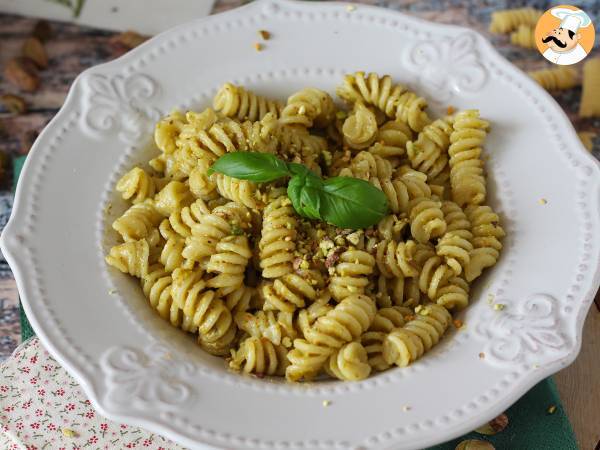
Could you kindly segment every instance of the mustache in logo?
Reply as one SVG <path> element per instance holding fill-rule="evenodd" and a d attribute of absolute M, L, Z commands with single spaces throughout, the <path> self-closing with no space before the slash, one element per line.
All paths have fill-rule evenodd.
<path fill-rule="evenodd" d="M 559 47 L 561 48 L 565 48 L 567 44 L 561 41 L 557 38 L 554 36 L 547 36 L 547 37 L 542 39 L 542 42 L 545 43 L 552 41 Z"/>

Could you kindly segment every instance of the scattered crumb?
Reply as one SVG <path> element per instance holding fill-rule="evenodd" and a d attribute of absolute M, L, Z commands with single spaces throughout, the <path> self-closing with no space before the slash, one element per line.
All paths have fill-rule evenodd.
<path fill-rule="evenodd" d="M 452 106 L 448 106 L 446 111 L 448 115 L 452 115 L 457 110 Z"/>
<path fill-rule="evenodd" d="M 554 414 L 557 408 L 555 405 L 551 405 L 547 410 L 547 413 L 550 414 Z"/>
<path fill-rule="evenodd" d="M 271 35 L 268 31 L 264 30 L 259 30 L 259 34 L 263 40 L 269 40 L 271 36 Z"/>
<path fill-rule="evenodd" d="M 104 213 L 106 214 L 110 214 L 110 213 L 112 209 L 112 203 L 108 203 L 104 209 Z"/>
<path fill-rule="evenodd" d="M 423 306 L 421 305 L 417 305 L 419 306 L 415 307 L 415 312 L 418 313 L 423 309 Z"/>
<path fill-rule="evenodd" d="M 63 436 L 68 437 L 77 437 L 77 433 L 73 430 L 68 428 L 62 428 L 62 432 Z"/>
<path fill-rule="evenodd" d="M 501 311 L 505 309 L 506 305 L 505 305 L 501 303 L 496 303 L 495 305 L 494 303 L 493 309 L 497 311 Z"/>
<path fill-rule="evenodd" d="M 263 50 L 263 45 L 259 43 L 254 43 L 254 46 L 255 50 L 259 52 Z"/>
<path fill-rule="evenodd" d="M 478 356 L 479 356 L 480 359 L 484 359 L 485 358 L 485 354 L 484 352 L 480 352 Z"/>
<path fill-rule="evenodd" d="M 492 293 L 488 294 L 487 299 L 488 304 L 492 304 L 495 298 L 494 294 L 490 294 Z"/>
<path fill-rule="evenodd" d="M 538 364 L 533 364 L 533 368 L 535 369 L 539 369 L 540 367 L 540 365 Z"/>
<path fill-rule="evenodd" d="M 403 406 L 402 410 L 405 412 L 407 412 L 411 410 L 412 409 L 411 406 L 407 405 L 406 405 L 404 406 Z"/>
<path fill-rule="evenodd" d="M 327 407 L 331 405 L 331 401 L 329 400 L 323 400 L 322 405 L 325 407 Z"/>
<path fill-rule="evenodd" d="M 461 320 L 457 319 L 455 319 L 454 321 L 453 319 L 453 324 L 455 327 L 455 328 L 459 329 L 463 327 L 463 322 Z"/>
<path fill-rule="evenodd" d="M 349 12 L 355 11 L 356 10 L 356 6 L 351 4 L 350 4 L 346 6 L 346 10 Z"/>
<path fill-rule="evenodd" d="M 118 291 L 115 289 L 110 289 L 108 292 L 109 295 L 115 295 Z"/>
<path fill-rule="evenodd" d="M 540 206 L 541 205 L 544 205 L 548 203 L 548 202 L 545 198 L 541 198 L 539 201 Z"/>

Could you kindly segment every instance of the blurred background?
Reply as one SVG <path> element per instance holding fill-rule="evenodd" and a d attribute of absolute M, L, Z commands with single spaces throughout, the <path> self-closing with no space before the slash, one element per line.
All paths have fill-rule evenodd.
<path fill-rule="evenodd" d="M 8 219 L 12 205 L 13 175 L 19 168 L 39 133 L 60 108 L 75 77 L 88 67 L 114 59 L 135 47 L 154 34 L 191 18 L 220 12 L 243 5 L 247 0 L 0 0 L 0 231 Z M 552 67 L 535 49 L 519 47 L 509 34 L 493 34 L 488 31 L 492 11 L 528 6 L 544 11 L 565 2 L 537 0 L 533 1 L 449 0 L 428 1 L 412 0 L 362 0 L 355 3 L 380 6 L 436 22 L 465 26 L 484 34 L 505 57 L 526 72 Z M 600 352 L 600 313 L 593 307 L 586 328 L 583 353 L 576 363 L 555 378 L 582 448 L 593 448 L 600 435 L 600 423 L 589 393 L 578 385 L 583 379 L 592 380 L 591 390 L 600 398 L 598 368 L 597 356 Z M 9 267 L 0 255 L 0 361 L 8 357 L 21 340 L 21 323 L 17 291 Z M 600 157 L 600 118 L 580 118 L 578 114 L 581 91 L 578 81 L 575 87 L 551 93 L 563 108 L 589 149 L 596 157 Z M 586 0 L 569 3 L 586 11 L 600 30 L 600 0 Z M 600 40 L 596 31 L 596 45 L 590 57 L 597 57 Z M 575 66 L 578 80 L 581 76 L 581 63 Z"/>

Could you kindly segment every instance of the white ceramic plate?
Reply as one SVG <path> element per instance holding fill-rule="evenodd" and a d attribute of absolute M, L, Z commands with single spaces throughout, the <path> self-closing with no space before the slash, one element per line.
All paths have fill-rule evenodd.
<path fill-rule="evenodd" d="M 354 11 L 341 4 L 263 0 L 230 12 L 189 23 L 161 35 L 118 60 L 86 71 L 76 80 L 61 111 L 41 135 L 29 156 L 19 184 L 13 215 L 2 236 L 2 248 L 14 270 L 27 314 L 36 332 L 55 357 L 80 382 L 96 408 L 107 417 L 156 431 L 190 447 L 261 448 L 423 448 L 469 431 L 506 409 L 537 382 L 571 363 L 579 351 L 583 321 L 600 279 L 600 172 L 597 162 L 584 150 L 568 120 L 550 96 L 504 59 L 479 35 L 465 29 L 429 23 L 386 10 L 358 6 Z M 294 385 L 245 377 L 227 371 L 223 361 L 204 354 L 192 340 L 156 317 L 146 304 L 136 283 L 106 266 L 103 257 L 114 238 L 108 225 L 126 207 L 112 192 L 117 179 L 137 161 L 146 157 L 154 120 L 174 108 L 200 108 L 208 105 L 217 88 L 226 80 L 242 84 L 265 94 L 282 97 L 308 84 L 332 91 L 344 73 L 360 69 L 388 73 L 432 99 L 432 110 L 444 111 L 447 106 L 477 108 L 494 125 L 486 143 L 491 203 L 501 212 L 508 235 L 500 262 L 481 279 L 464 314 L 465 329 L 450 333 L 437 348 L 409 368 L 391 370 L 357 383 L 328 382 Z M 253 47 L 259 28 L 272 32 L 272 38 L 260 54 Z M 507 305 L 503 311 L 494 311 L 487 299 Z M 114 206 L 107 216 L 104 210 L 110 201 Z"/>

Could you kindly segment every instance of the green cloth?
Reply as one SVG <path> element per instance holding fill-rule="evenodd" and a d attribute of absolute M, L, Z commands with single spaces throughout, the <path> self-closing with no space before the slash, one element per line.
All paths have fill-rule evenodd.
<path fill-rule="evenodd" d="M 26 340 L 35 335 L 35 334 L 31 326 L 23 309 L 22 305 L 20 305 L 20 316 L 21 332 L 22 342 L 26 341 Z M 26 156 L 20 156 L 13 159 L 13 191 L 16 189 L 17 181 L 22 168 L 26 158 Z"/>
<path fill-rule="evenodd" d="M 571 426 L 562 406 L 553 378 L 548 378 L 534 387 L 506 412 L 509 419 L 509 425 L 505 430 L 493 436 L 483 436 L 473 432 L 452 441 L 431 448 L 430 450 L 454 450 L 457 444 L 464 439 L 475 439 L 486 440 L 493 444 L 497 450 L 577 450 L 578 448 Z M 35 335 L 21 306 L 20 310 L 21 326 L 21 333 L 23 341 Z M 25 161 L 25 156 L 15 158 L 13 166 L 14 186 Z M 548 407 L 555 405 L 556 409 L 553 414 L 548 414 Z"/>

